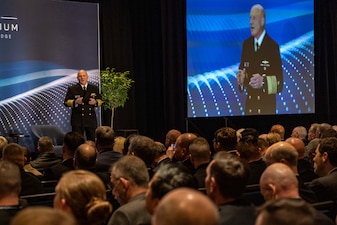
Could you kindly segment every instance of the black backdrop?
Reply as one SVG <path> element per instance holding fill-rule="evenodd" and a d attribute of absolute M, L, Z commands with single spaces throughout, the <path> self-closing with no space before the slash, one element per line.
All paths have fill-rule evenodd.
<path fill-rule="evenodd" d="M 296 115 L 261 116 L 239 117 L 203 118 L 186 119 L 186 51 L 185 0 L 82 0 L 82 2 L 95 2 L 100 4 L 101 62 L 101 68 L 114 67 L 118 70 L 131 70 L 131 75 L 135 82 L 130 92 L 129 99 L 124 108 L 118 108 L 115 114 L 114 129 L 127 129 L 134 128 L 139 129 L 140 133 L 162 142 L 168 129 L 175 128 L 184 131 L 196 132 L 205 137 L 210 138 L 215 130 L 222 126 L 230 126 L 236 129 L 243 127 L 253 127 L 264 133 L 268 131 L 273 124 L 280 123 L 286 127 L 286 136 L 290 135 L 293 127 L 300 125 L 308 127 L 314 122 L 337 124 L 337 89 L 337 15 L 337 0 L 315 0 L 315 26 L 316 110 L 316 114 Z M 110 124 L 110 112 L 104 111 L 102 121 L 105 126 Z"/>

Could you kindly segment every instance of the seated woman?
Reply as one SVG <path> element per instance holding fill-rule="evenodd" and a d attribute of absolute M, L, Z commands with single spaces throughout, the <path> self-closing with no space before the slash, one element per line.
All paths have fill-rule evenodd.
<path fill-rule="evenodd" d="M 76 219 L 79 225 L 102 225 L 106 223 L 109 218 L 112 211 L 112 206 L 106 199 L 106 191 L 105 186 L 99 177 L 91 172 L 83 170 L 74 170 L 64 174 L 58 183 L 55 189 L 56 194 L 54 200 L 54 208 L 60 209 L 73 215 Z"/>

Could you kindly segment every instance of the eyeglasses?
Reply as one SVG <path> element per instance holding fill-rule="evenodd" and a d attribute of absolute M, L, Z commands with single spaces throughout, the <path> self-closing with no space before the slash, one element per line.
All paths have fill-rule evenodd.
<path fill-rule="evenodd" d="M 108 188 L 111 190 L 118 185 L 119 182 L 121 177 L 118 177 L 114 179 L 111 177 L 110 176 L 110 181 L 108 185 Z"/>

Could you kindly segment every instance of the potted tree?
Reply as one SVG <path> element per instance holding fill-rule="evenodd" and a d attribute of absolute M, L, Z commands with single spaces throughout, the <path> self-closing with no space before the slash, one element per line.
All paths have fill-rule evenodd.
<path fill-rule="evenodd" d="M 131 84 L 135 81 L 128 77 L 131 71 L 127 71 L 121 72 L 115 71 L 115 68 L 110 68 L 108 67 L 104 70 L 100 70 L 101 87 L 103 106 L 104 109 L 111 109 L 112 113 L 111 118 L 111 128 L 113 129 L 114 110 L 118 107 L 123 107 L 125 103 L 128 98 L 128 92 L 131 87 Z"/>

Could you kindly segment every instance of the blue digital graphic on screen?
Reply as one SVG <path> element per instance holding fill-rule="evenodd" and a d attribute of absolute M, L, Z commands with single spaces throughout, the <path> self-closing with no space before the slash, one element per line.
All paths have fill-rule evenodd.
<path fill-rule="evenodd" d="M 187 117 L 245 116 L 245 104 L 247 93 L 239 91 L 236 76 L 239 68 L 243 42 L 251 36 L 250 27 L 250 9 L 257 2 L 244 0 L 187 0 L 187 94 Z M 314 61 L 314 0 L 284 0 L 270 1 L 264 0 L 257 3 L 263 6 L 266 16 L 265 28 L 267 33 L 278 43 L 281 57 L 283 74 L 283 88 L 281 92 L 276 94 L 276 109 L 275 114 L 302 114 L 315 112 Z"/>
<path fill-rule="evenodd" d="M 25 138 L 20 139 L 20 143 L 32 150 L 32 136 L 31 125 L 50 124 L 57 125 L 65 132 L 71 131 L 70 120 L 71 109 L 63 104 L 68 86 L 77 83 L 77 70 L 86 69 L 89 75 L 89 82 L 99 86 L 99 35 L 98 4 L 78 2 L 45 0 L 0 0 L 0 85 L 1 89 L 0 104 L 0 135 L 7 135 L 13 133 L 27 134 Z"/>

